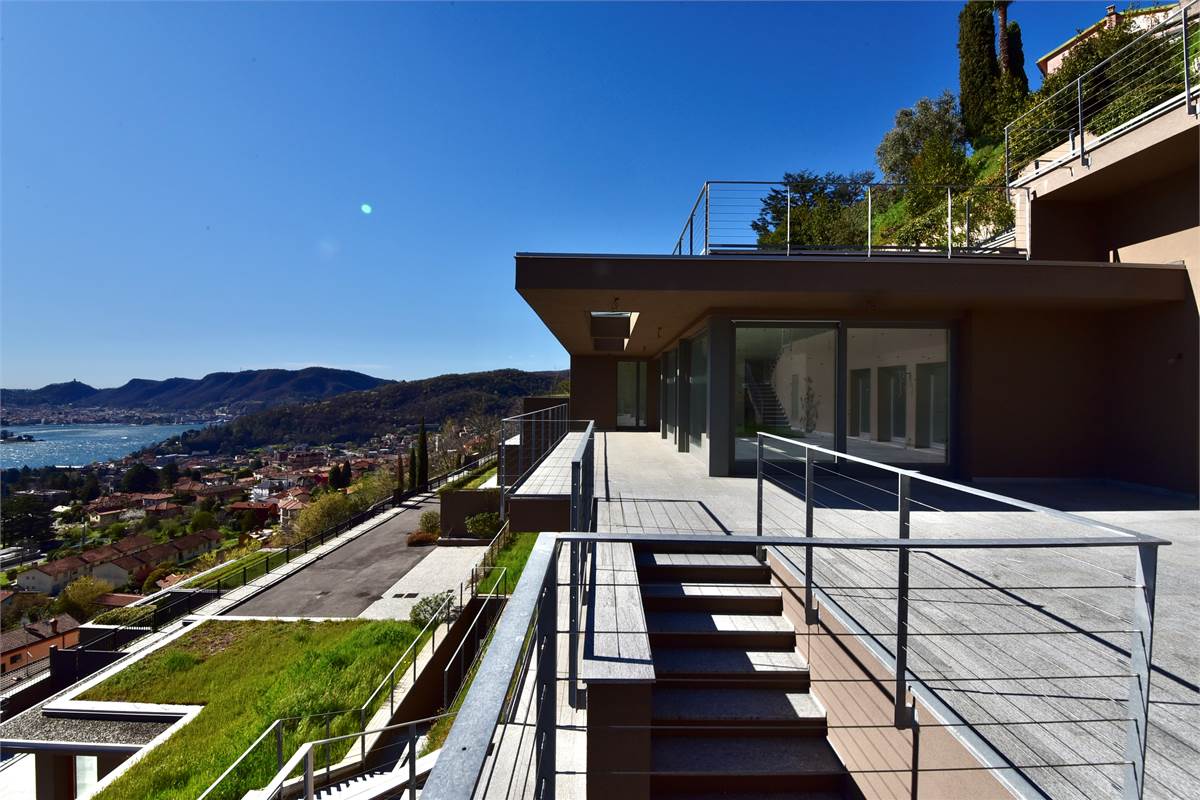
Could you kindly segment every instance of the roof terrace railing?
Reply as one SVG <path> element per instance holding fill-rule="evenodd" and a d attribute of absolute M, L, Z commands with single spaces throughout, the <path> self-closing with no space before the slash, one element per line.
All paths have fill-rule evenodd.
<path fill-rule="evenodd" d="M 457 800 L 480 796 L 493 787 L 507 787 L 504 796 L 553 800 L 557 789 L 557 698 L 564 683 L 573 699 L 576 670 L 559 664 L 558 634 L 568 634 L 568 660 L 579 655 L 580 615 L 566 614 L 567 630 L 559 630 L 560 589 L 568 589 L 571 605 L 596 587 L 590 569 L 578 568 L 592 542 L 612 542 L 714 545 L 741 541 L 775 555 L 800 582 L 791 586 L 783 575 L 780 588 L 804 592 L 806 613 L 819 621 L 827 614 L 847 621 L 842 634 L 825 627 L 807 627 L 804 636 L 846 636 L 866 645 L 896 676 L 889 718 L 831 724 L 829 732 L 897 729 L 911 734 L 910 764 L 849 768 L 852 774 L 897 774 L 916 798 L 919 774 L 976 770 L 991 774 L 1021 796 L 1045 796 L 1056 780 L 1084 784 L 1083 796 L 1143 796 L 1157 548 L 1170 542 L 1070 514 L 767 434 L 759 439 L 760 520 L 765 486 L 778 487 L 782 496 L 802 495 L 806 512 L 789 535 L 738 534 L 541 533 L 422 793 L 429 800 Z M 1134 580 L 1106 568 L 1102 586 L 993 586 L 965 575 L 954 585 L 928 586 L 924 560 L 971 552 L 1061 555 L 1078 559 L 1091 548 L 1135 550 Z M 1065 594 L 1070 601 L 1088 602 L 1074 595 L 1085 589 L 1130 591 L 1132 612 L 1128 618 L 1105 611 L 1112 620 L 1101 628 L 1074 626 L 1038 604 L 1011 603 L 1014 610 L 993 620 L 996 630 L 968 625 L 945 626 L 946 608 L 933 615 L 918 615 L 909 609 L 979 591 L 983 607 L 993 605 L 989 596 L 1024 588 Z M 930 666 L 912 642 L 931 642 L 943 659 L 947 642 L 986 651 L 993 636 L 1016 642 L 1053 642 L 1050 653 L 1064 649 L 1059 641 L 1128 635 L 1130 652 L 1109 651 L 1110 660 L 1068 664 L 1026 658 L 1020 675 L 994 675 L 967 664 L 963 675 Z M 894 498 L 896 511 L 864 509 L 852 523 L 868 527 L 868 536 L 814 535 L 815 512 L 842 513 L 833 501 L 841 485 L 820 478 L 844 460 L 885 470 L 895 484 L 881 487 L 849 474 L 839 477 Z M 1042 688 L 1020 702 L 1045 715 L 1036 717 L 1018 710 L 1011 718 L 980 718 L 961 711 L 962 691 L 975 691 L 998 703 L 1017 704 L 1002 687 L 1032 683 L 1058 688 L 1066 670 L 1070 679 L 1092 682 L 1106 696 L 1116 684 L 1128 690 L 1119 710 L 1077 714 L 1056 691 Z M 923 513 L 936 510 L 914 482 L 1030 513 L 1055 523 L 1047 535 L 1003 535 L 1015 530 L 986 519 L 987 537 L 964 534 L 960 516 Z M 999 730 L 1015 741 L 1064 729 L 1093 739 L 1100 724 L 1120 734 L 1117 742 L 1092 754 L 1074 752 L 1069 741 L 1055 758 L 1028 748 L 1009 753 L 993 743 Z M 981 759 L 977 767 L 919 751 L 921 728 L 941 728 L 964 740 Z M 835 581 L 814 580 L 814 555 L 818 553 L 828 557 L 850 554 L 873 565 L 858 584 L 841 572 Z M 885 617 L 855 617 L 854 592 L 871 596 L 884 592 Z M 813 674 L 813 685 L 862 681 L 863 691 L 884 691 L 877 678 Z M 918 721 L 912 697 L 919 698 L 936 713 Z M 1073 771 L 1084 770 L 1090 783 L 1075 780 Z M 927 527 L 933 535 L 923 538 L 911 533 Z M 560 558 L 570 558 L 570 570 L 560 571 Z M 1120 769 L 1117 780 L 1100 771 Z M 891 531 L 871 529 L 884 520 Z M 889 570 L 894 578 L 877 585 Z M 590 636 L 618 631 L 590 630 Z"/>
<path fill-rule="evenodd" d="M 1078 157 L 1087 165 L 1090 150 L 1172 109 L 1185 106 L 1188 114 L 1198 114 L 1197 99 L 1200 85 L 1200 0 L 1192 0 L 1076 79 L 1020 115 L 1005 127 L 1005 181 L 1015 187 Z"/>
<path fill-rule="evenodd" d="M 791 255 L 810 254 L 867 256 L 1028 257 L 1028 202 L 1018 212 L 1017 195 L 1028 199 L 1026 190 L 1001 186 L 973 185 L 929 185 L 863 182 L 832 183 L 797 179 L 789 182 L 759 181 L 705 181 L 671 251 L 675 255 L 757 254 Z"/>

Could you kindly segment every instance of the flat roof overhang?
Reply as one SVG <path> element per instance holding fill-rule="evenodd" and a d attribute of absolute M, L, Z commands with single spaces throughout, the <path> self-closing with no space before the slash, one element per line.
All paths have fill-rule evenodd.
<path fill-rule="evenodd" d="M 623 351 L 631 357 L 654 357 L 706 316 L 725 313 L 759 318 L 808 316 L 815 319 L 866 317 L 881 319 L 952 318 L 972 309 L 1040 309 L 1101 310 L 1186 300 L 1192 293 L 1184 265 L 1049 261 L 1019 259 L 921 256 L 737 255 L 680 256 L 517 253 L 516 259 L 516 289 L 571 355 L 614 354 L 612 349 L 597 349 L 591 330 L 592 312 L 633 311 L 637 317 Z"/>

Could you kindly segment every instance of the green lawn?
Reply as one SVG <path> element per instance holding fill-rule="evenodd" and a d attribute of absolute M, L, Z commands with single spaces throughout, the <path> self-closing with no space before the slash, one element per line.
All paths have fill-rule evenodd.
<path fill-rule="evenodd" d="M 477 489 L 484 483 L 497 475 L 497 467 L 494 466 L 478 475 L 466 483 L 462 488 L 467 489 Z"/>
<path fill-rule="evenodd" d="M 137 662 L 83 695 L 81 699 L 205 705 L 200 714 L 97 796 L 97 800 L 189 800 L 196 797 L 277 718 L 314 715 L 360 707 L 418 633 L 407 622 L 350 620 L 333 622 L 208 621 L 174 643 Z M 217 797 L 240 798 L 250 789 L 261 787 L 276 771 L 274 736 L 269 738 L 225 784 Z M 284 754 L 286 760 L 302 742 L 325 737 L 324 719 L 296 722 L 286 729 Z M 358 729 L 357 712 L 333 717 L 330 734 L 350 733 Z"/>
<path fill-rule="evenodd" d="M 497 556 L 495 567 L 479 582 L 479 593 L 491 593 L 500 577 L 501 568 L 506 568 L 504 574 L 505 587 L 509 593 L 514 589 L 525 564 L 537 538 L 538 533 L 529 532 L 525 533 L 515 533 L 506 546 L 500 550 Z"/>

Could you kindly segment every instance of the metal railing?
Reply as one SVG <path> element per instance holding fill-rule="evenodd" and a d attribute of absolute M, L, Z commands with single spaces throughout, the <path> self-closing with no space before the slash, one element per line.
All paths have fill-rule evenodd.
<path fill-rule="evenodd" d="M 1087 165 L 1089 150 L 1171 109 L 1185 105 L 1188 114 L 1197 114 L 1196 92 L 1200 89 L 1200 2 L 1193 0 L 1069 83 L 1020 115 L 1005 127 L 1005 176 L 1008 184 L 1021 183 L 1078 157 Z"/>
<path fill-rule="evenodd" d="M 579 444 L 571 459 L 571 492 L 570 515 L 572 531 L 588 531 L 592 529 L 593 523 L 594 493 L 594 423 L 589 421 Z"/>
<path fill-rule="evenodd" d="M 1021 257 L 1027 255 L 1027 215 L 1019 220 L 1015 196 L 1026 191 L 1005 186 L 967 185 L 928 185 L 864 182 L 833 184 L 799 179 L 792 181 L 705 181 L 671 253 L 678 255 L 746 254 L 750 253 L 790 255 L 808 253 L 856 255 L 979 256 Z"/>
<path fill-rule="evenodd" d="M 757 434 L 757 535 L 763 536 L 766 505 L 777 504 L 766 517 L 803 519 L 803 536 L 811 542 L 818 526 L 857 542 L 882 541 L 897 549 L 894 586 L 855 582 L 845 564 L 832 557 L 824 566 L 831 580 L 818 581 L 812 546 L 775 549 L 803 578 L 803 601 L 809 625 L 819 624 L 822 609 L 835 613 L 857 638 L 874 643 L 894 673 L 894 727 L 914 731 L 913 747 L 920 747 L 909 691 L 936 706 L 960 735 L 966 734 L 978 751 L 996 755 L 989 765 L 1001 772 L 1009 784 L 1036 794 L 1047 781 L 1061 781 L 1090 798 L 1109 789 L 1126 797 L 1141 797 L 1144 792 L 1157 548 L 1170 542 L 1073 514 L 771 434 Z M 937 553 L 961 548 L 1042 550 L 1045 558 L 1061 558 L 1077 576 L 1094 576 L 1097 583 L 1049 583 L 1017 567 L 953 562 Z M 967 669 L 967 676 L 949 674 L 946 665 L 969 668 L 973 657 L 968 650 L 992 649 L 998 637 L 1082 641 L 1053 646 L 1054 669 L 1038 674 L 1033 657 L 1015 659 L 1004 651 L 1014 674 L 1003 676 L 1005 660 L 995 657 L 992 678 Z M 1121 680 L 1127 683 L 1125 714 L 1096 714 L 1092 706 L 1059 698 L 1043 703 L 1049 719 L 1029 719 L 1029 711 L 1004 695 L 1033 683 L 1030 697 L 1046 698 L 1049 687 L 1070 695 L 1072 687 L 1119 695 Z M 1132 583 L 1108 564 L 1098 564 L 1066 552 L 1067 548 L 1136 548 Z M 1062 726 L 1091 718 L 1114 726 L 1106 740 L 1081 723 L 1077 729 L 1093 740 L 1085 753 L 1063 733 Z M 1060 759 L 1031 763 L 1025 734 L 1043 735 Z M 1118 588 L 1132 594 L 1132 614 L 1126 618 L 1104 607 Z M 963 524 L 987 529 L 990 540 L 958 540 Z M 890 568 L 858 555 L 858 570 L 875 574 Z M 993 700 L 983 704 L 962 691 L 982 685 Z M 947 620 L 943 611 L 952 602 L 965 609 L 962 620 Z M 938 539 L 913 538 L 914 529 L 932 531 Z M 1120 766 L 1122 775 L 1118 782 L 1102 770 Z M 1128 636 L 1128 656 L 1113 641 Z M 1015 582 L 1005 585 L 1001 576 L 1011 570 Z M 779 490 L 772 501 L 764 490 L 769 486 Z M 1037 771 L 1054 772 L 1051 778 L 1035 778 Z M 1025 600 L 1030 591 L 1038 595 L 1036 603 Z M 790 560 L 797 550 L 802 563 Z"/>
<path fill-rule="evenodd" d="M 811 675 L 813 685 L 861 682 L 865 691 L 880 692 L 887 718 L 830 724 L 830 734 L 895 730 L 908 739 L 910 764 L 850 768 L 851 773 L 896 774 L 915 795 L 920 773 L 972 770 L 993 774 L 1021 796 L 1044 796 L 1044 788 L 1071 771 L 1121 770 L 1119 780 L 1088 774 L 1083 797 L 1105 796 L 1095 785 L 1127 797 L 1141 797 L 1144 788 L 1157 548 L 1169 542 L 1078 516 L 763 433 L 758 476 L 759 508 L 780 498 L 803 501 L 784 510 L 792 524 L 787 535 L 771 535 L 760 525 L 756 535 L 541 533 L 423 792 L 429 800 L 478 796 L 499 781 L 510 797 L 554 798 L 556 788 L 556 739 L 560 724 L 555 711 L 557 692 L 574 679 L 578 645 L 567 648 L 568 668 L 563 670 L 554 644 L 561 632 L 574 645 L 582 635 L 578 614 L 566 614 L 567 630 L 557 628 L 560 588 L 569 588 L 571 602 L 595 588 L 574 562 L 579 552 L 594 542 L 712 546 L 743 542 L 775 556 L 799 582 L 776 575 L 780 589 L 802 592 L 808 623 L 803 638 L 843 636 L 864 644 L 894 675 L 891 688 L 872 674 L 856 677 Z M 973 553 L 994 566 L 1009 552 L 1016 558 L 1064 558 L 1102 573 L 1103 581 L 1093 585 L 1047 585 L 1025 575 L 1025 585 L 996 586 L 994 578 L 963 571 L 952 561 Z M 1099 723 L 1115 727 L 1118 752 L 1089 757 L 1066 744 L 1060 758 L 1050 758 L 1029 748 L 1004 754 L 996 730 L 1018 743 L 1033 728 L 1033 739 L 1059 728 L 1090 739 Z M 1128 590 L 1133 614 L 1100 626 L 1078 626 L 1061 616 L 1054 602 L 1025 603 L 1017 594 L 1022 588 L 1063 595 L 1062 602 L 1091 604 L 1084 591 L 1103 592 L 1110 606 L 1114 590 Z M 980 759 L 978 765 L 946 764 L 920 750 L 920 730 L 941 727 L 965 742 Z M 1005 684 L 1042 683 L 1034 694 L 1046 717 L 1017 713 L 981 718 L 957 698 L 979 696 L 1012 709 L 1036 705 L 1002 689 Z M 1079 713 L 1062 687 L 1063 680 L 1102 681 L 1104 695 L 1120 686 L 1109 701 L 1123 706 L 1113 713 Z M 993 505 L 1023 512 L 1001 526 L 990 511 L 981 519 L 936 512 L 933 489 L 989 508 Z M 1012 642 L 1039 643 L 1038 658 L 1017 656 L 1021 671 L 1005 675 L 999 658 L 988 660 L 997 637 Z M 954 675 L 933 656 L 949 659 L 947 646 L 980 649 L 998 677 L 964 663 L 965 675 Z M 1113 569 L 1086 561 L 1087 555 L 1128 549 L 1136 553 L 1132 582 Z M 828 580 L 814 579 L 816 554 L 866 566 L 859 580 L 843 569 Z M 984 618 L 953 617 L 954 610 L 993 606 L 992 592 L 1009 601 L 993 631 Z M 847 485 L 893 497 L 895 510 L 868 509 L 848 500 Z M 1078 639 L 1107 653 L 1107 661 L 1074 662 L 1065 642 Z M 832 483 L 825 471 L 848 465 L 885 471 L 891 480 L 877 485 L 850 470 L 838 471 Z M 931 586 L 926 560 L 959 578 Z M 863 602 L 857 592 L 887 611 L 883 616 L 855 617 Z M 1129 653 L 1111 648 L 1105 637 L 1129 636 Z M 868 535 L 848 536 L 835 527 L 838 522 L 866 528 Z M 917 723 L 917 699 L 936 712 Z M 1029 535 L 1032 522 L 1044 522 L 1050 529 L 1046 535 Z M 561 582 L 558 564 L 564 556 L 573 562 Z M 838 534 L 816 536 L 817 524 Z M 506 737 L 520 737 L 524 745 L 506 744 Z M 1091 613 L 1117 616 L 1102 606 Z M 837 619 L 844 633 L 826 626 Z M 589 629 L 589 636 L 618 632 Z M 987 536 L 970 535 L 981 527 Z"/>
<path fill-rule="evenodd" d="M 499 463 L 497 480 L 501 493 L 501 520 L 507 519 L 507 497 L 523 482 L 562 439 L 571 428 L 566 403 L 502 419 L 499 440 Z"/>
<path fill-rule="evenodd" d="M 286 735 L 289 729 L 297 732 L 315 725 L 319 728 L 324 725 L 327 740 L 332 727 L 340 717 L 357 726 L 356 732 L 335 738 L 342 739 L 365 732 L 371 716 L 384 706 L 379 698 L 386 689 L 389 715 L 395 714 L 395 694 L 398 678 L 410 667 L 414 684 L 418 675 L 418 657 L 421 647 L 428 641 L 432 652 L 437 646 L 437 628 L 452 618 L 453 609 L 450 605 L 454 597 L 450 593 L 360 707 L 303 716 L 276 719 L 263 732 L 196 800 L 240 797 L 260 779 L 254 777 L 264 768 L 262 755 L 265 747 L 271 747 L 275 759 L 274 770 L 282 770 L 285 766 L 284 756 Z M 333 754 L 327 751 L 323 764 L 330 765 L 335 757 L 340 759 L 344 753 Z M 360 738 L 361 745 L 360 760 L 366 762 L 366 738 Z"/>

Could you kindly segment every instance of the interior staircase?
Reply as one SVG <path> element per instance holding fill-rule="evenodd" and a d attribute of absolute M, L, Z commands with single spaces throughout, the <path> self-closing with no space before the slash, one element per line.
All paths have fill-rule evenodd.
<path fill-rule="evenodd" d="M 764 378 L 760 379 L 751 368 L 751 364 L 747 361 L 744 381 L 750 400 L 761 426 L 773 428 L 790 428 L 791 422 L 768 376 L 773 374 L 775 361 L 761 364 L 760 370 Z"/>
<path fill-rule="evenodd" d="M 781 591 L 771 585 L 771 572 L 745 545 L 655 545 L 635 545 L 636 561 L 656 675 L 652 717 L 651 797 L 802 798 L 825 800 L 859 797 L 853 782 L 827 740 L 826 711 L 810 692 L 808 664 L 796 648 L 797 634 L 784 616 Z"/>

